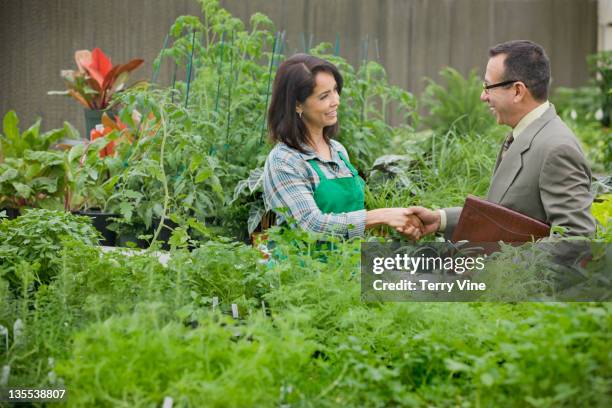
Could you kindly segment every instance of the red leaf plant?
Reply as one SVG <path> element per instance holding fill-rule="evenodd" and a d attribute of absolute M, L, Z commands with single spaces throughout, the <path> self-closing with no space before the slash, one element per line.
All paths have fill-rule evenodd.
<path fill-rule="evenodd" d="M 113 66 L 109 57 L 104 54 L 98 47 L 92 51 L 80 50 L 75 52 L 75 59 L 78 70 L 62 70 L 61 75 L 66 82 L 68 89 L 64 91 L 52 91 L 48 94 L 71 95 L 87 109 L 100 110 L 107 108 L 112 95 L 124 88 L 130 73 L 142 65 L 143 59 L 134 59 L 126 63 Z"/>

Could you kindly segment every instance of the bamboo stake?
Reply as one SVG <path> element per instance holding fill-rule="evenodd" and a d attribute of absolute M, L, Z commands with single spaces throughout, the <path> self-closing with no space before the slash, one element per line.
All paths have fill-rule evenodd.
<path fill-rule="evenodd" d="M 274 39 L 272 51 L 272 55 L 270 60 L 268 81 L 267 85 L 266 96 L 266 100 L 264 108 L 263 118 L 261 127 L 260 132 L 260 136 L 259 145 L 261 145 L 263 141 L 263 137 L 264 133 L 266 118 L 266 113 L 268 108 L 268 104 L 270 91 L 272 68 L 274 63 L 276 47 L 277 47 L 277 42 L 280 35 L 280 32 L 277 31 Z"/>
<path fill-rule="evenodd" d="M 163 52 L 167 47 L 167 46 L 169 39 L 169 34 L 167 34 L 164 41 L 162 48 L 162 52 L 160 54 L 159 64 L 156 66 L 152 76 L 151 84 L 155 84 L 155 82 L 156 82 L 161 68 L 161 64 L 163 60 Z"/>
<path fill-rule="evenodd" d="M 334 54 L 335 56 L 339 56 L 340 48 L 340 43 L 339 34 L 337 31 L 336 36 L 335 47 Z"/>
<path fill-rule="evenodd" d="M 192 49 L 190 55 L 190 57 L 187 70 L 187 84 L 186 93 L 185 104 L 185 108 L 187 108 L 189 96 L 190 87 L 191 81 L 192 69 L 193 61 L 193 57 L 195 50 L 195 40 L 196 32 L 194 29 L 192 37 Z"/>
<path fill-rule="evenodd" d="M 230 127 L 231 121 L 231 106 L 232 86 L 233 82 L 231 77 L 233 73 L 234 61 L 234 54 L 235 53 L 231 52 L 230 57 L 230 81 L 228 89 L 228 97 L 227 116 L 226 139 L 226 143 L 224 147 L 225 151 L 225 159 L 228 160 L 229 138 Z M 234 34 L 232 31 L 231 42 L 233 46 L 234 40 Z"/>

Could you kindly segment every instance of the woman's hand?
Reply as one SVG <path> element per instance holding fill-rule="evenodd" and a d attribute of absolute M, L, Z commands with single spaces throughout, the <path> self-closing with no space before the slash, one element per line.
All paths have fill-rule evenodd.
<path fill-rule="evenodd" d="M 387 225 L 393 228 L 400 233 L 412 239 L 419 240 L 423 233 L 423 224 L 420 219 L 416 216 L 407 208 L 383 208 L 374 210 L 368 211 L 366 215 L 366 228 L 369 228 L 380 225 Z"/>

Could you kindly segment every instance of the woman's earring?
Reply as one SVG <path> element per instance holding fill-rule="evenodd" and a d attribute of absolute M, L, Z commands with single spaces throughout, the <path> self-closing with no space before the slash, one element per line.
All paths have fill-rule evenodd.
<path fill-rule="evenodd" d="M 303 111 L 299 111 L 301 112 L 298 112 L 298 117 L 299 115 L 300 119 L 302 119 Z"/>

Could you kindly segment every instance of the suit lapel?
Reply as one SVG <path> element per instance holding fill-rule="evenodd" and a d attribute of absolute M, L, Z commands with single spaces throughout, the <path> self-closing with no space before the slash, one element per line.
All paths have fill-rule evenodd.
<path fill-rule="evenodd" d="M 506 153 L 503 160 L 501 160 L 501 149 L 498 156 L 495 170 L 487 196 L 489 200 L 497 203 L 501 202 L 523 165 L 523 156 L 530 148 L 534 138 L 549 121 L 556 117 L 556 112 L 552 103 L 550 108 L 540 117 L 530 124 L 510 147 Z"/>

